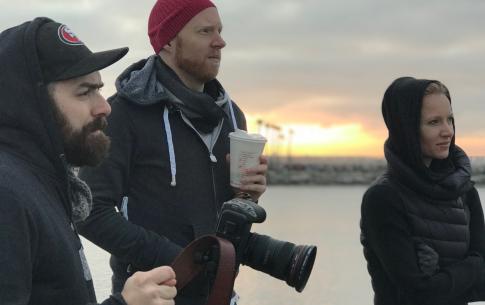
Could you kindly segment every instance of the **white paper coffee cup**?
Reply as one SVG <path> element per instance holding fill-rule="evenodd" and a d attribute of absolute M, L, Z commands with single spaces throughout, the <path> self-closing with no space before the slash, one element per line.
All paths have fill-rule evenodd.
<path fill-rule="evenodd" d="M 260 164 L 260 156 L 261 156 L 266 142 L 267 142 L 266 138 L 258 134 L 249 134 L 244 131 L 239 129 L 229 134 L 230 142 L 230 184 L 234 187 L 239 187 L 241 184 L 241 178 L 245 177 L 244 170 L 246 169 L 254 167 Z"/>

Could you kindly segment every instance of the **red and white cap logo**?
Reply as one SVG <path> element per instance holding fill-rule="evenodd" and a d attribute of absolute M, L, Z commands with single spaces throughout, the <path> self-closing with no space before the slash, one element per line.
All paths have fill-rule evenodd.
<path fill-rule="evenodd" d="M 61 25 L 58 30 L 58 34 L 61 41 L 66 44 L 71 45 L 83 45 L 83 41 L 79 40 L 75 33 L 65 25 Z"/>

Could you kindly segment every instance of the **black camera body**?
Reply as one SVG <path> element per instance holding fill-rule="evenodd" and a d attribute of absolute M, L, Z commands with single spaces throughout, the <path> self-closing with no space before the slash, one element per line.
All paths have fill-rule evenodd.
<path fill-rule="evenodd" d="M 220 212 L 216 232 L 217 236 L 231 241 L 234 246 L 236 253 L 236 268 L 241 263 L 268 274 L 281 280 L 285 280 L 287 284 L 293 287 L 299 292 L 303 290 L 309 278 L 316 256 L 317 246 L 296 245 L 290 242 L 280 241 L 267 236 L 250 232 L 253 223 L 262 223 L 266 218 L 266 212 L 262 207 L 251 201 L 239 198 L 236 198 L 224 203 Z"/>

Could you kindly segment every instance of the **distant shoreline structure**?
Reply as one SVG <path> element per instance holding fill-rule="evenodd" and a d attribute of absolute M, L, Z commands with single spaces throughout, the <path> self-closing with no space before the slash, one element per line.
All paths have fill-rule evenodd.
<path fill-rule="evenodd" d="M 268 184 L 273 185 L 369 185 L 380 175 L 385 171 L 387 165 L 384 158 L 372 157 L 294 157 L 290 158 L 277 156 L 272 155 L 270 158 L 268 174 Z M 472 169 L 472 180 L 481 185 L 485 185 L 485 157 L 471 157 Z"/>

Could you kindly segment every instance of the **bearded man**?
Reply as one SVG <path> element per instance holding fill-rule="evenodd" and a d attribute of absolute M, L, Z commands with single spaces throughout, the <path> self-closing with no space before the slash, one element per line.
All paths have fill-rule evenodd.
<path fill-rule="evenodd" d="M 109 138 L 103 133 L 111 107 L 98 91 L 103 85 L 99 71 L 121 59 L 129 49 L 124 48 L 94 53 L 66 26 L 47 18 L 38 18 L 3 31 L 0 35 L 0 121 L 0 301 L 1 305 L 52 305 L 56 304 L 77 305 L 95 304 L 96 300 L 93 284 L 76 226 L 89 215 L 92 204 L 90 189 L 72 171 L 73 166 L 95 165 L 102 161 L 109 149 Z M 175 275 L 171 267 L 161 267 L 150 271 L 136 274 L 127 281 L 123 289 L 111 296 L 102 305 L 119 305 L 156 304 L 173 305 Z"/>

